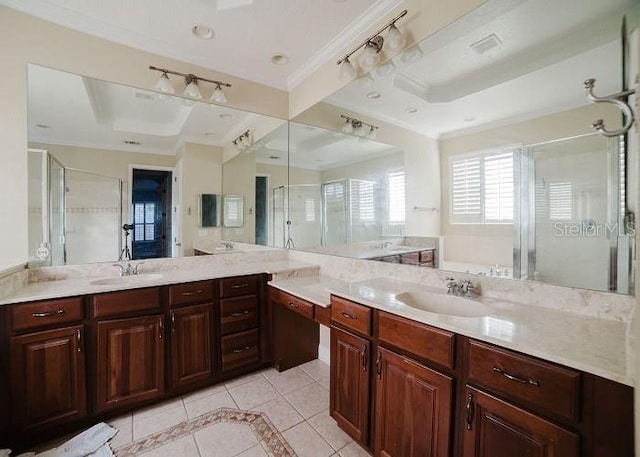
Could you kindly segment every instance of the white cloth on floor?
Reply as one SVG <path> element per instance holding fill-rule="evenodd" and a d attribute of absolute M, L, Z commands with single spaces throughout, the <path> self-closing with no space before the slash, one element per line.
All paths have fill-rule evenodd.
<path fill-rule="evenodd" d="M 34 456 L 39 457 L 110 457 L 114 456 L 107 442 L 117 433 L 117 430 L 104 423 L 99 423 L 90 428 L 69 440 L 59 447 L 38 454 L 30 453 L 22 454 L 16 457 L 30 457 Z"/>
<path fill-rule="evenodd" d="M 0 449 L 0 457 L 9 457 L 12 451 L 10 450 L 12 449 Z"/>

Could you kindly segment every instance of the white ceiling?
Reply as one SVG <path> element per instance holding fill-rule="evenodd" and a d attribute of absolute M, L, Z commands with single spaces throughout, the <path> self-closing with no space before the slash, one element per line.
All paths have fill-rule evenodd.
<path fill-rule="evenodd" d="M 468 133 L 577 107 L 587 104 L 583 81 L 592 77 L 597 79 L 596 94 L 609 94 L 621 90 L 621 57 L 619 31 L 623 10 L 638 4 L 638 0 L 491 0 L 457 22 L 426 39 L 419 45 L 424 55 L 422 59 L 412 64 L 403 63 L 402 55 L 393 60 L 399 71 L 392 77 L 381 77 L 375 69 L 368 77 L 356 81 L 326 99 L 328 103 L 388 122 L 434 138 Z M 493 34 L 498 37 L 500 45 L 482 54 L 477 53 L 469 46 Z M 375 91 L 381 93 L 378 99 L 368 99 L 367 94 Z M 408 113 L 407 108 L 417 108 L 415 113 Z"/>
<path fill-rule="evenodd" d="M 330 58 L 367 26 L 387 14 L 404 0 L 310 0 L 134 0 L 0 0 L 1 4 L 73 29 L 150 52 L 195 64 L 282 89 L 289 89 L 314 67 Z M 210 26 L 216 35 L 210 40 L 197 39 L 192 33 L 192 27 L 200 24 Z M 272 64 L 270 60 L 275 53 L 289 56 L 289 63 L 281 66 Z"/>

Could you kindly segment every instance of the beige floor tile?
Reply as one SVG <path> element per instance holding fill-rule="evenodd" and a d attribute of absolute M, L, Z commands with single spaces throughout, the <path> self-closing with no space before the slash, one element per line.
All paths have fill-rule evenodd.
<path fill-rule="evenodd" d="M 328 457 L 334 453 L 333 449 L 307 422 L 303 422 L 282 433 L 287 441 L 299 457 Z"/>
<path fill-rule="evenodd" d="M 322 437 L 326 441 L 336 450 L 338 450 L 344 447 L 353 440 L 343 431 L 339 428 L 335 420 L 330 417 L 328 410 L 327 410 L 309 419 L 308 422 Z"/>
<path fill-rule="evenodd" d="M 248 425 L 221 422 L 194 433 L 201 457 L 230 457 L 259 445 L 259 443 L 254 434 Z"/>
<path fill-rule="evenodd" d="M 315 383 L 285 395 L 285 397 L 300 414 L 306 419 L 308 419 L 327 409 L 329 405 L 329 392 L 317 383 Z"/>
<path fill-rule="evenodd" d="M 199 457 L 200 454 L 193 436 L 191 435 L 171 442 L 147 453 L 141 454 L 141 456 L 148 457 Z"/>
<path fill-rule="evenodd" d="M 196 417 L 224 407 L 229 408 L 237 408 L 237 407 L 234 401 L 227 391 L 224 388 L 223 391 L 216 394 L 199 399 L 198 400 L 185 403 L 185 406 L 188 418 L 192 419 Z"/>
<path fill-rule="evenodd" d="M 275 388 L 261 376 L 260 379 L 229 389 L 229 392 L 240 409 L 251 409 L 261 404 L 263 404 L 280 396 Z"/>
<path fill-rule="evenodd" d="M 281 372 L 274 370 L 266 372 L 262 375 L 277 389 L 280 394 L 286 394 L 308 385 L 314 382 L 314 379 L 307 374 L 302 369 L 295 367 L 288 370 Z"/>
<path fill-rule="evenodd" d="M 370 454 L 366 450 L 356 443 L 352 442 L 339 451 L 338 453 L 340 457 L 370 457 Z"/>
<path fill-rule="evenodd" d="M 268 457 L 268 453 L 265 451 L 261 445 L 259 445 L 251 448 L 237 455 L 236 457 Z"/>
<path fill-rule="evenodd" d="M 316 359 L 299 366 L 304 371 L 310 376 L 317 381 L 320 381 L 321 379 L 329 376 L 329 365 L 318 359 Z"/>
<path fill-rule="evenodd" d="M 107 424 L 115 428 L 119 428 L 121 425 L 126 424 L 132 424 L 133 418 L 133 414 L 131 413 L 127 413 L 129 414 L 122 415 L 107 421 Z"/>
<path fill-rule="evenodd" d="M 164 412 L 170 410 L 181 407 L 184 409 L 184 405 L 181 398 L 175 398 L 143 409 L 135 411 L 133 414 L 133 419 L 134 421 L 153 416 Z"/>
<path fill-rule="evenodd" d="M 165 409 L 160 413 L 138 419 L 137 420 L 136 415 L 134 412 L 133 429 L 133 436 L 134 440 L 137 440 L 144 436 L 166 429 L 188 419 L 183 405 L 182 405 L 171 409 Z"/>
<path fill-rule="evenodd" d="M 224 384 L 219 384 L 207 387 L 185 395 L 182 398 L 185 404 L 189 402 L 195 401 L 213 395 L 226 391 Z"/>
<path fill-rule="evenodd" d="M 229 381 L 224 384 L 227 389 L 231 389 L 238 386 L 254 381 L 261 379 L 264 379 L 261 373 L 257 372 L 258 373 L 252 373 L 233 379 Z"/>
<path fill-rule="evenodd" d="M 303 417 L 295 410 L 287 400 L 282 397 L 279 397 L 271 401 L 253 408 L 255 410 L 265 413 L 276 428 L 281 432 L 303 421 Z"/>
<path fill-rule="evenodd" d="M 327 390 L 331 389 L 330 388 L 330 377 L 329 376 L 322 378 L 317 382 Z"/>
<path fill-rule="evenodd" d="M 118 431 L 114 437 L 109 441 L 109 443 L 112 449 L 115 449 L 131 443 L 133 440 L 133 424 L 131 420 L 127 422 L 122 422 L 117 426 L 110 423 L 110 425 L 117 429 Z"/>

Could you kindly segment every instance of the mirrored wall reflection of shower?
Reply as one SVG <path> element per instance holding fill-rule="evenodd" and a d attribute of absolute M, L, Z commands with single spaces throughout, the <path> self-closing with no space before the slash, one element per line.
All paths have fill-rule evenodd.
<path fill-rule="evenodd" d="M 121 243 L 122 195 L 122 185 L 119 179 L 99 175 L 76 169 L 66 168 L 53 156 L 42 150 L 29 150 L 30 181 L 29 186 L 29 243 L 30 261 L 43 265 L 58 265 L 117 260 Z"/>
<path fill-rule="evenodd" d="M 630 267 L 633 256 L 633 239 L 624 230 L 624 186 L 621 186 L 620 177 L 624 171 L 620 166 L 619 141 L 594 134 L 523 147 L 522 160 L 527 162 L 527 172 L 522 177 L 526 184 L 522 187 L 524 194 L 520 198 L 523 205 L 530 204 L 522 214 L 529 214 L 520 223 L 522 246 L 513 246 L 529 253 L 522 272 L 521 277 L 577 287 L 628 293 L 632 290 Z M 527 231 L 528 227 L 534 227 L 533 231 Z"/>

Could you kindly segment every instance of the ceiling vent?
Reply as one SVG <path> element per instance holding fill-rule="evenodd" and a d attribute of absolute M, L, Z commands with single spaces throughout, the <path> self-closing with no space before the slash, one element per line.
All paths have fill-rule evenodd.
<path fill-rule="evenodd" d="M 470 45 L 470 48 L 478 54 L 480 55 L 484 54 L 492 49 L 499 47 L 502 43 L 498 36 L 496 34 L 492 34 Z"/>
<path fill-rule="evenodd" d="M 140 99 L 150 101 L 154 100 L 153 99 L 153 95 L 145 92 L 136 91 L 135 93 L 134 91 L 134 96 L 136 99 Z"/>

